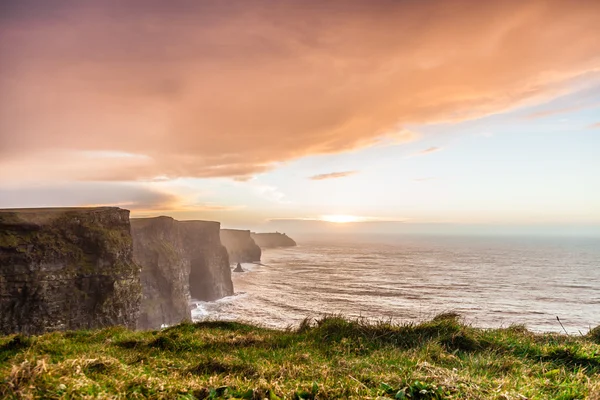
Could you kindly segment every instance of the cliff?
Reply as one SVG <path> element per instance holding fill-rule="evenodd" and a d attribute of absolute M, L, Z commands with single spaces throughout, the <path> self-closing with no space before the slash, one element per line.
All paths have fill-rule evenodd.
<path fill-rule="evenodd" d="M 134 329 L 138 315 L 141 292 L 139 276 L 140 268 L 134 262 L 128 210 L 109 207 L 91 208 L 17 209 L 0 210 L 0 332 L 34 334 L 56 330 L 89 329 L 119 324 Z"/>
<path fill-rule="evenodd" d="M 228 253 L 230 263 L 237 263 L 258 262 L 261 258 L 261 249 L 254 241 L 249 230 L 221 229 L 220 234 L 221 243 L 224 245 Z"/>
<path fill-rule="evenodd" d="M 260 248 L 286 247 L 297 246 L 296 242 L 284 233 L 256 233 L 252 232 L 251 237 Z"/>
<path fill-rule="evenodd" d="M 155 329 L 160 328 L 162 324 L 173 325 L 185 320 L 191 320 L 189 287 L 190 259 L 188 255 L 189 250 L 184 248 L 183 238 L 179 223 L 170 217 L 159 217 L 157 218 L 132 219 L 131 224 L 135 262 L 142 266 L 140 277 L 142 285 L 143 292 L 139 318 L 137 324 L 137 329 Z"/>
<path fill-rule="evenodd" d="M 158 328 L 163 324 L 172 325 L 191 318 L 189 306 L 190 296 L 199 300 L 214 300 L 233 294 L 233 287 L 227 251 L 221 244 L 219 234 L 220 226 L 219 222 L 197 221 L 177 221 L 169 217 L 132 219 L 132 230 L 134 241 L 134 258 L 142 267 L 141 278 L 143 289 L 143 298 L 140 315 L 137 325 L 139 329 L 149 329 Z"/>
<path fill-rule="evenodd" d="M 220 241 L 220 223 L 205 221 L 180 221 L 184 233 L 184 242 L 189 251 L 191 263 L 189 281 L 190 294 L 192 298 L 207 301 L 215 300 L 233 294 L 233 284 L 231 278 L 231 273 L 227 251 Z"/>

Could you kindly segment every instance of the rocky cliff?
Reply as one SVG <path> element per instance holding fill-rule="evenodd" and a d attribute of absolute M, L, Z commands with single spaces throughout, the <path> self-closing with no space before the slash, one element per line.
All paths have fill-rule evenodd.
<path fill-rule="evenodd" d="M 284 233 L 256 233 L 252 232 L 251 237 L 260 248 L 286 247 L 297 246 L 296 242 Z"/>
<path fill-rule="evenodd" d="M 189 306 L 189 283 L 190 265 L 189 250 L 185 248 L 184 241 L 180 224 L 171 217 L 158 217 L 156 218 L 132 219 L 131 224 L 134 249 L 134 260 L 142 267 L 140 276 L 143 290 L 143 294 L 139 317 L 137 324 L 137 329 L 159 329 L 163 324 L 172 325 L 185 320 L 191 320 L 191 314 Z"/>
<path fill-rule="evenodd" d="M 197 221 L 177 221 L 169 217 L 132 219 L 132 230 L 134 241 L 134 258 L 142 267 L 141 277 L 143 289 L 143 298 L 139 320 L 137 325 L 139 329 L 157 329 L 163 324 L 172 325 L 191 318 L 189 306 L 190 296 L 199 300 L 213 300 L 233 294 L 233 287 L 227 252 L 221 244 L 219 234 L 220 226 L 219 222 Z"/>
<path fill-rule="evenodd" d="M 133 251 L 128 210 L 109 207 L 91 208 L 37 209 L 18 209 L 0 210 L 0 332 L 6 334 L 16 332 L 35 334 L 53 330 L 88 329 L 120 324 L 130 328 L 135 328 L 141 296 L 141 289 L 139 277 L 140 268 L 133 260 Z"/>
<path fill-rule="evenodd" d="M 200 300 L 209 301 L 218 299 L 233 294 L 233 284 L 231 278 L 231 273 L 227 251 L 220 241 L 220 223 L 205 221 L 180 221 L 181 226 L 184 232 L 184 243 L 189 250 L 191 264 L 190 268 L 189 285 L 191 297 Z"/>
<path fill-rule="evenodd" d="M 261 258 L 261 249 L 254 241 L 251 236 L 251 232 L 247 230 L 221 229 L 220 234 L 221 243 L 224 245 L 228 253 L 230 263 L 239 263 L 258 262 Z"/>

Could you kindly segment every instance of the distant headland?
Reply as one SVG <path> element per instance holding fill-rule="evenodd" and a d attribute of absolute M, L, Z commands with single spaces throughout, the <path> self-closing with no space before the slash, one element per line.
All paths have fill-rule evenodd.
<path fill-rule="evenodd" d="M 295 241 L 284 233 L 274 232 L 276 233 L 258 233 L 252 232 L 251 236 L 254 241 L 259 247 L 264 248 L 287 247 L 292 247 L 297 245 Z"/>

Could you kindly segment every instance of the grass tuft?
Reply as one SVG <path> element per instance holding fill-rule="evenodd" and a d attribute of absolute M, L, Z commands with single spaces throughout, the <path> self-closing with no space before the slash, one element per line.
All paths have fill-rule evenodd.
<path fill-rule="evenodd" d="M 498 329 L 478 329 L 463 323 L 459 315 L 447 312 L 420 324 L 394 324 L 389 321 L 369 322 L 363 319 L 350 320 L 334 315 L 316 319 L 305 319 L 298 327 L 278 331 L 235 322 L 213 321 L 181 324 L 159 331 L 134 332 L 118 327 L 87 331 L 56 332 L 38 336 L 11 335 L 0 338 L 0 398 L 12 399 L 31 398 L 67 399 L 76 398 L 229 399 L 459 399 L 467 398 L 498 399 L 600 399 L 600 358 L 599 327 L 584 336 L 570 336 L 554 334 L 535 334 L 520 326 Z"/>
<path fill-rule="evenodd" d="M 599 344 L 600 344 L 600 325 L 590 330 L 590 331 L 587 336 L 596 343 Z"/>

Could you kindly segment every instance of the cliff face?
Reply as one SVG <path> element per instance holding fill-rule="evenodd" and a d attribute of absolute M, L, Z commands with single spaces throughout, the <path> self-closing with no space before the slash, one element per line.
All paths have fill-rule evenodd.
<path fill-rule="evenodd" d="M 233 294 L 233 284 L 231 278 L 231 273 L 227 251 L 220 241 L 220 223 L 205 221 L 180 221 L 181 227 L 185 233 L 184 238 L 185 247 L 189 249 L 190 261 L 189 289 L 192 298 L 205 301 L 211 301 Z"/>
<path fill-rule="evenodd" d="M 173 325 L 185 320 L 191 320 L 189 288 L 190 260 L 188 255 L 189 251 L 185 248 L 182 231 L 178 222 L 169 217 L 159 217 L 155 218 L 132 219 L 131 224 L 133 239 L 134 261 L 143 267 L 140 275 L 143 292 L 139 318 L 137 322 L 137 329 L 159 329 L 162 324 Z"/>
<path fill-rule="evenodd" d="M 221 243 L 224 245 L 227 250 L 229 257 L 229 261 L 232 263 L 237 263 L 258 262 L 261 258 L 261 249 L 254 241 L 249 230 L 221 229 L 220 234 Z"/>
<path fill-rule="evenodd" d="M 177 221 L 169 217 L 132 219 L 132 230 L 134 241 L 134 258 L 142 267 L 141 277 L 143 289 L 143 298 L 140 315 L 137 325 L 139 329 L 157 329 L 163 324 L 172 325 L 192 318 L 189 306 L 190 295 L 195 299 L 207 301 L 214 300 L 233 294 L 233 287 L 227 252 L 221 244 L 219 236 L 220 224 L 216 222 L 200 221 Z"/>
<path fill-rule="evenodd" d="M 117 325 L 135 328 L 141 296 L 141 289 L 139 277 L 140 267 L 134 263 L 128 210 L 108 207 L 86 208 L 0 210 L 0 332 L 6 334 L 16 332 L 35 334 L 53 330 L 86 329 Z"/>
<path fill-rule="evenodd" d="M 254 232 L 250 235 L 255 242 L 261 248 L 286 247 L 292 247 L 297 245 L 296 242 L 284 233 L 254 233 Z"/>

